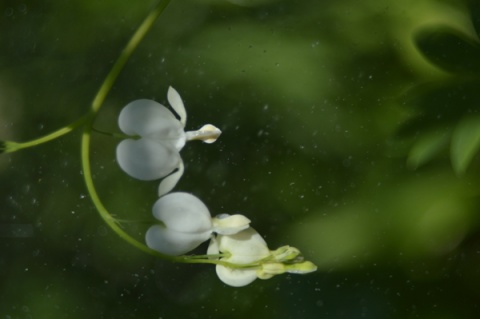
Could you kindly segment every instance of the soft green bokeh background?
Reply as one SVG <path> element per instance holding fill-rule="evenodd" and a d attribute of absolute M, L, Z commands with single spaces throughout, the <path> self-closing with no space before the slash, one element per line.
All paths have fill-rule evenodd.
<path fill-rule="evenodd" d="M 476 1 L 404 0 L 302 0 L 250 0 L 248 8 L 220 0 L 173 0 L 127 65 L 107 99 L 95 126 L 100 129 L 115 132 L 118 113 L 127 102 L 141 97 L 165 102 L 168 85 L 174 86 L 184 98 L 188 113 L 188 128 L 195 129 L 208 122 L 219 126 L 224 133 L 215 144 L 189 143 L 182 152 L 187 171 L 176 189 L 194 193 L 205 202 L 213 214 L 240 212 L 248 216 L 272 249 L 287 244 L 295 246 L 320 267 L 316 273 L 307 276 L 283 275 L 242 288 L 226 287 L 216 276 L 212 266 L 172 264 L 135 250 L 106 227 L 94 208 L 84 186 L 80 163 L 80 135 L 78 131 L 46 145 L 0 156 L 0 318 L 284 318 L 477 318 L 480 308 L 480 163 L 477 153 L 480 141 L 478 113 L 480 11 Z M 0 2 L 0 139 L 21 141 L 31 139 L 74 121 L 86 111 L 94 95 L 120 51 L 155 1 L 96 0 L 82 1 L 5 1 Z M 95 134 L 93 144 L 94 177 L 103 202 L 121 219 L 148 220 L 158 183 L 137 182 L 123 174 L 114 160 L 115 140 Z M 147 225 L 134 223 L 126 226 L 129 232 L 141 239 Z"/>

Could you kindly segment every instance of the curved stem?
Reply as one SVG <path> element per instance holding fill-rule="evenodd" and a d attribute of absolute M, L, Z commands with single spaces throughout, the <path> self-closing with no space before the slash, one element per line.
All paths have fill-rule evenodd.
<path fill-rule="evenodd" d="M 171 0 L 161 0 L 149 14 L 138 28 L 123 50 L 102 84 L 91 105 L 91 109 L 94 113 L 98 112 L 106 97 L 126 63 L 142 40 L 152 27 L 156 20 L 164 10 Z"/>
<path fill-rule="evenodd" d="M 110 214 L 101 201 L 95 188 L 92 177 L 90 161 L 90 144 L 94 121 L 97 114 L 106 97 L 127 61 L 140 42 L 151 28 L 154 22 L 163 11 L 171 0 L 161 0 L 153 10 L 149 14 L 134 34 L 121 53 L 119 57 L 99 89 L 93 101 L 89 115 L 88 120 L 85 124 L 81 141 L 81 158 L 83 174 L 87 189 L 94 204 L 100 215 L 109 227 L 123 239 L 137 248 L 147 253 L 161 257 L 172 261 L 180 258 L 170 256 L 161 254 L 149 248 L 144 244 L 132 237 L 121 228 L 119 226 L 115 218 Z"/>
<path fill-rule="evenodd" d="M 203 255 L 195 255 L 171 256 L 159 253 L 132 237 L 119 226 L 119 221 L 110 214 L 101 201 L 95 188 L 92 176 L 90 160 L 90 144 L 92 131 L 94 131 L 105 134 L 106 133 L 94 129 L 93 124 L 97 114 L 105 99 L 126 63 L 138 46 L 141 41 L 152 27 L 155 21 L 170 2 L 172 0 L 160 0 L 156 7 L 152 10 L 134 34 L 121 53 L 119 57 L 105 79 L 95 96 L 90 109 L 86 114 L 74 122 L 53 132 L 39 138 L 25 142 L 0 141 L 0 153 L 4 153 L 13 152 L 25 148 L 36 146 L 50 141 L 69 133 L 83 125 L 84 129 L 82 133 L 81 142 L 81 159 L 84 179 L 86 184 L 87 190 L 95 207 L 106 224 L 118 235 L 124 240 L 140 250 L 152 255 L 175 262 L 188 263 L 218 264 L 234 268 L 255 267 L 259 265 L 258 263 L 253 263 L 246 265 L 238 265 L 216 259 L 211 259 L 213 256 Z M 107 134 L 115 137 L 120 134 Z M 221 254 L 213 257 L 223 257 Z"/>
<path fill-rule="evenodd" d="M 249 267 L 249 265 L 236 265 L 216 259 L 210 259 L 207 257 L 201 258 L 193 256 L 171 256 L 163 254 L 151 249 L 128 234 L 120 227 L 117 220 L 110 214 L 101 201 L 95 188 L 92 177 L 90 161 L 90 147 L 91 135 L 93 128 L 93 123 L 98 112 L 113 84 L 119 75 L 125 64 L 146 34 L 151 28 L 156 20 L 171 0 L 161 0 L 154 9 L 150 13 L 137 30 L 121 53 L 118 59 L 102 84 L 93 101 L 88 120 L 85 124 L 82 135 L 81 146 L 81 158 L 83 174 L 87 189 L 96 208 L 102 218 L 111 229 L 124 240 L 140 250 L 152 255 L 175 262 L 186 263 L 218 264 L 238 268 Z M 257 266 L 258 264 L 252 265 Z"/>
<path fill-rule="evenodd" d="M 171 0 L 161 0 L 154 9 L 150 12 L 122 51 L 119 57 L 105 79 L 97 93 L 92 103 L 89 120 L 86 124 L 82 133 L 81 148 L 81 156 L 84 179 L 89 193 L 95 206 L 104 220 L 110 228 L 122 238 L 137 248 L 150 254 L 159 255 L 159 253 L 149 248 L 132 237 L 119 227 L 114 217 L 110 214 L 101 201 L 96 191 L 92 178 L 90 160 L 90 143 L 94 120 L 98 112 L 106 97 L 127 61 L 138 46 L 140 42 L 145 36 L 151 28 L 153 24 L 169 3 Z M 162 258 L 171 259 L 173 258 L 166 255 L 160 254 Z"/>
<path fill-rule="evenodd" d="M 119 57 L 105 79 L 94 98 L 89 112 L 76 121 L 51 133 L 27 142 L 0 141 L 0 153 L 8 153 L 35 146 L 48 142 L 66 134 L 85 124 L 90 117 L 94 117 L 99 110 L 111 88 L 118 77 L 124 66 L 142 40 L 151 28 L 156 20 L 167 6 L 171 0 L 161 0 L 148 15 L 136 31 L 121 53 Z"/>
<path fill-rule="evenodd" d="M 95 188 L 92 177 L 90 161 L 89 159 L 90 155 L 91 127 L 92 123 L 87 123 L 83 132 L 82 135 L 81 159 L 84 179 L 87 187 L 87 190 L 97 210 L 102 218 L 111 229 L 124 240 L 140 250 L 147 253 L 173 262 L 186 263 L 218 264 L 234 268 L 239 268 L 257 266 L 259 265 L 254 263 L 247 265 L 239 265 L 233 264 L 216 259 L 208 259 L 212 256 L 205 255 L 199 256 L 194 255 L 190 256 L 186 255 L 182 256 L 173 256 L 162 254 L 150 248 L 137 240 L 124 231 L 118 224 L 118 221 L 110 214 L 101 201 Z"/>
<path fill-rule="evenodd" d="M 87 123 L 82 134 L 81 147 L 81 157 L 83 173 L 84 178 L 88 192 L 94 204 L 100 215 L 109 227 L 123 239 L 137 248 L 147 253 L 159 256 L 166 259 L 173 260 L 176 258 L 170 256 L 161 254 L 149 248 L 144 244 L 133 238 L 120 227 L 114 217 L 110 214 L 101 201 L 95 188 L 92 177 L 90 161 L 90 153 L 91 127 L 92 123 Z M 89 122 L 93 122 L 93 119 Z"/>
<path fill-rule="evenodd" d="M 26 142 L 2 141 L 3 147 L 2 151 L 5 153 L 8 153 L 35 146 L 45 143 L 60 137 L 67 134 L 81 126 L 85 124 L 88 119 L 90 114 L 88 113 L 72 123 L 53 132 L 46 135 Z"/>

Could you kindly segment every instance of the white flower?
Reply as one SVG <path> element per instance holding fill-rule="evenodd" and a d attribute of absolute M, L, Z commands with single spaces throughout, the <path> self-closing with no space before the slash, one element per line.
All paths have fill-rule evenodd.
<path fill-rule="evenodd" d="M 210 255 L 226 254 L 219 260 L 233 264 L 237 267 L 229 267 L 218 264 L 216 266 L 216 272 L 219 278 L 226 284 L 235 287 L 240 287 L 248 285 L 257 278 L 264 279 L 272 278 L 273 276 L 285 273 L 305 274 L 316 271 L 317 267 L 311 261 L 304 261 L 300 255 L 300 251 L 294 247 L 288 246 L 283 246 L 273 251 L 269 250 L 265 241 L 253 228 L 249 228 L 231 235 L 220 234 L 215 237 L 213 235 L 207 252 Z"/>
<path fill-rule="evenodd" d="M 202 201 L 193 195 L 181 192 L 174 192 L 166 195 L 158 199 L 153 208 L 153 216 L 164 224 L 158 224 L 150 227 L 146 234 L 146 242 L 148 247 L 155 250 L 168 255 L 179 255 L 184 254 L 192 250 L 198 246 L 203 242 L 209 239 L 213 232 L 220 234 L 234 234 L 243 230 L 249 227 L 250 220 L 242 215 L 222 215 L 212 219 L 209 210 Z"/>
<path fill-rule="evenodd" d="M 207 252 L 209 254 L 216 255 L 220 253 L 226 254 L 229 256 L 220 258 L 223 261 L 238 265 L 247 264 L 258 261 L 270 256 L 270 252 L 265 241 L 254 229 L 250 227 L 238 233 L 230 235 L 218 235 L 215 239 L 213 236 Z M 258 267 L 246 268 L 232 268 L 221 265 L 216 265 L 216 272 L 219 278 L 226 284 L 235 287 L 241 287 L 249 284 L 257 278 L 257 271 Z"/>
<path fill-rule="evenodd" d="M 126 173 L 135 178 L 148 181 L 166 177 L 160 184 L 158 192 L 160 196 L 170 191 L 176 184 L 182 175 L 184 170 L 183 163 L 179 153 L 188 140 L 202 140 L 207 143 L 213 143 L 222 132 L 213 125 L 207 124 L 197 131 L 184 132 L 187 117 L 183 102 L 177 91 L 169 86 L 167 97 L 171 106 L 180 119 L 177 119 L 173 113 L 164 106 L 156 101 L 144 99 L 134 101 L 125 106 L 120 113 L 118 121 L 121 130 L 133 138 L 124 140 L 117 146 L 116 155 L 119 165 Z"/>

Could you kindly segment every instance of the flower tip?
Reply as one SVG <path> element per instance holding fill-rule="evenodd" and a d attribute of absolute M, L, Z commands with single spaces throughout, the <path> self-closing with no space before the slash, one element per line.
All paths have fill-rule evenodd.
<path fill-rule="evenodd" d="M 222 131 L 213 125 L 209 124 L 206 124 L 199 130 L 205 132 L 205 138 L 202 140 L 206 143 L 210 144 L 215 142 L 218 138 L 221 135 Z"/>
<path fill-rule="evenodd" d="M 188 141 L 197 140 L 201 140 L 206 143 L 210 144 L 215 142 L 221 134 L 221 130 L 216 127 L 215 126 L 210 124 L 206 124 L 198 130 L 196 131 L 190 131 L 186 132 L 186 138 Z"/>
<path fill-rule="evenodd" d="M 212 137 L 205 140 L 203 141 L 206 143 L 210 144 L 215 142 L 221 134 L 222 133 L 219 129 L 215 127 L 215 131 L 212 132 Z"/>
<path fill-rule="evenodd" d="M 296 274 L 305 274 L 309 273 L 314 272 L 317 270 L 317 266 L 311 262 L 309 261 L 304 261 L 302 262 L 289 265 L 286 265 L 286 272 Z"/>
<path fill-rule="evenodd" d="M 178 115 L 180 117 L 180 121 L 182 124 L 184 128 L 186 124 L 187 114 L 184 105 L 184 104 L 178 92 L 171 86 L 169 86 L 167 93 L 167 98 L 170 104 L 170 105 Z"/>

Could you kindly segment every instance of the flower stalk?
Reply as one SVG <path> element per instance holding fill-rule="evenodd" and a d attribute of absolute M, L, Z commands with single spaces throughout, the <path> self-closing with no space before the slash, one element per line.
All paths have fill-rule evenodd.
<path fill-rule="evenodd" d="M 130 103 L 121 111 L 119 118 L 119 127 L 124 134 L 111 134 L 102 132 L 93 128 L 96 117 L 113 85 L 129 59 L 171 0 L 160 0 L 140 25 L 122 51 L 97 92 L 87 113 L 72 123 L 44 136 L 25 142 L 0 141 L 0 153 L 8 153 L 35 146 L 54 140 L 83 126 L 81 137 L 81 162 L 86 188 L 98 213 L 112 231 L 125 241 L 141 251 L 173 262 L 203 264 L 215 264 L 218 277 L 228 285 L 238 287 L 244 286 L 258 279 L 268 279 L 276 275 L 287 273 L 303 274 L 315 271 L 316 267 L 313 263 L 304 260 L 298 249 L 290 246 L 284 246 L 272 251 L 268 247 L 262 236 L 250 226 L 250 219 L 240 214 L 233 215 L 221 214 L 212 218 L 208 209 L 202 201 L 191 194 L 179 192 L 169 193 L 183 174 L 184 165 L 179 153 L 187 141 L 199 140 L 209 144 L 215 142 L 222 132 L 217 127 L 208 124 L 195 131 L 185 131 L 187 115 L 182 99 L 176 90 L 169 86 L 167 97 L 174 114 L 164 106 L 152 100 L 137 100 Z M 117 161 L 122 169 L 132 177 L 142 180 L 152 180 L 163 178 L 158 190 L 159 198 L 153 208 L 153 215 L 159 221 L 150 227 L 146 233 L 144 243 L 131 236 L 120 226 L 122 221 L 114 217 L 103 204 L 94 185 L 90 159 L 90 152 L 92 132 L 98 132 L 124 138 L 117 146 Z M 208 240 L 210 241 L 206 255 L 184 255 Z"/>

